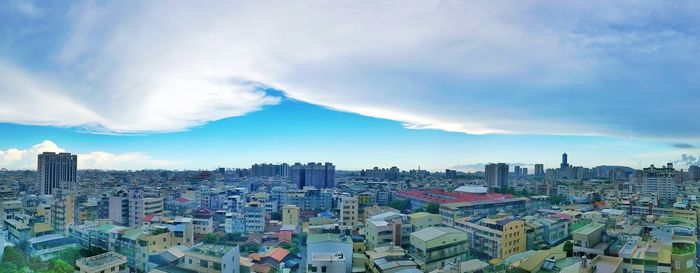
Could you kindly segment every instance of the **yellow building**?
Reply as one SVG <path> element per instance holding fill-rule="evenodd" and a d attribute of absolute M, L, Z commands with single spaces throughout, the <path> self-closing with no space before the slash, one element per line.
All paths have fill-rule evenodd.
<path fill-rule="evenodd" d="M 416 231 L 429 227 L 441 226 L 440 225 L 442 221 L 441 215 L 424 212 L 416 212 L 418 213 L 409 214 L 408 216 L 412 227 L 412 231 Z"/>
<path fill-rule="evenodd" d="M 469 234 L 470 242 L 469 248 L 473 253 L 477 253 L 485 255 L 491 258 L 504 259 L 518 253 L 526 251 L 526 238 L 525 225 L 524 221 L 506 217 L 500 217 L 498 218 L 485 218 L 476 223 L 469 222 L 465 219 L 459 219 L 455 221 L 455 228 L 463 231 Z"/>
<path fill-rule="evenodd" d="M 50 221 L 53 228 L 58 232 L 66 236 L 68 235 L 68 227 L 74 223 L 75 209 L 75 199 L 73 194 L 65 190 L 57 189 L 55 192 L 55 199 L 52 205 L 51 210 L 51 219 Z"/>
<path fill-rule="evenodd" d="M 360 206 L 369 206 L 375 203 L 375 197 L 374 193 L 370 192 L 364 192 L 357 195 L 357 198 Z"/>
<path fill-rule="evenodd" d="M 410 240 L 411 244 L 410 253 L 414 260 L 419 266 L 422 271 L 428 272 L 445 267 L 449 263 L 458 264 L 463 261 L 466 261 L 467 255 L 467 250 L 468 238 L 466 233 L 449 227 L 430 227 L 412 233 Z"/>
<path fill-rule="evenodd" d="M 240 273 L 240 265 L 239 246 L 201 244 L 193 247 L 185 252 L 183 264 L 179 266 L 187 269 L 202 273 Z"/>
<path fill-rule="evenodd" d="M 299 213 L 300 209 L 297 207 L 293 205 L 285 205 L 282 210 L 282 224 L 285 225 L 291 225 L 298 226 L 299 224 Z"/>

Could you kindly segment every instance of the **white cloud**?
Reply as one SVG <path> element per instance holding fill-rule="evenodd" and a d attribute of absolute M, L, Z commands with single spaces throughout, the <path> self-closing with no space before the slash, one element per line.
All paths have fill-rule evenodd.
<path fill-rule="evenodd" d="M 316 2 L 214 1 L 204 4 L 186 1 L 122 1 L 97 4 L 90 2 L 77 5 L 67 13 L 71 22 L 66 40 L 52 59 L 59 71 L 50 75 L 28 75 L 17 67 L 6 66 L 7 76 L 0 76 L 0 88 L 10 109 L 0 113 L 0 121 L 67 126 L 83 126 L 111 132 L 156 132 L 181 130 L 211 121 L 245 114 L 279 102 L 278 98 L 262 93 L 252 81 L 282 90 L 290 97 L 339 110 L 399 121 L 414 129 L 433 129 L 480 134 L 484 133 L 648 135 L 697 137 L 700 126 L 669 111 L 686 112 L 694 110 L 700 99 L 692 93 L 699 86 L 695 81 L 673 78 L 678 88 L 656 87 L 648 82 L 658 84 L 655 67 L 687 67 L 690 75 L 698 66 L 697 62 L 675 57 L 667 52 L 697 52 L 698 44 L 694 33 L 665 29 L 675 26 L 653 11 L 696 10 L 692 7 L 645 3 L 493 2 L 455 1 L 415 2 Z M 663 102 L 653 98 L 662 90 L 670 93 Z M 658 112 L 647 108 L 624 106 L 654 104 Z M 25 86 L 33 87 L 34 93 L 24 91 Z M 44 92 L 57 99 L 46 100 Z M 676 20 L 688 17 L 682 13 Z"/>
<path fill-rule="evenodd" d="M 100 151 L 95 151 L 85 154 L 78 154 L 78 169 L 133 169 L 156 168 L 171 168 L 180 164 L 178 162 L 154 159 L 148 155 L 136 152 L 120 154 L 116 154 Z M 66 151 L 50 140 L 44 140 L 44 141 L 29 148 L 24 149 L 12 148 L 2 151 L 0 149 L 0 168 L 11 169 L 37 169 L 37 155 L 44 152 L 64 152 Z"/>

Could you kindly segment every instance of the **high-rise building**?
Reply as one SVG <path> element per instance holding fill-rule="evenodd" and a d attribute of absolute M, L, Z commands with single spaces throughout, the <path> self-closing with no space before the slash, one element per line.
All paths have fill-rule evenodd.
<path fill-rule="evenodd" d="M 534 175 L 539 178 L 544 177 L 545 174 L 544 169 L 544 165 L 542 164 L 535 164 L 534 167 Z"/>
<path fill-rule="evenodd" d="M 642 193 L 647 196 L 656 195 L 661 200 L 667 201 L 672 200 L 677 196 L 677 189 L 675 181 L 675 170 L 670 162 L 666 167 L 658 168 L 652 165 L 648 168 L 644 168 L 641 174 L 641 183 Z"/>
<path fill-rule="evenodd" d="M 519 166 L 514 166 L 514 173 L 513 171 L 514 177 L 516 177 L 517 178 L 521 176 L 521 167 Z"/>
<path fill-rule="evenodd" d="M 37 166 L 38 176 L 38 187 L 40 194 L 51 195 L 54 193 L 54 189 L 60 188 L 72 191 L 77 190 L 77 155 L 73 155 L 69 153 L 61 153 L 45 152 L 38 155 L 38 162 Z"/>
<path fill-rule="evenodd" d="M 75 198 L 72 191 L 67 190 L 58 188 L 54 190 L 54 200 L 51 206 L 51 224 L 54 229 L 64 235 L 68 236 L 68 230 L 69 226 L 74 224 L 75 216 Z"/>
<path fill-rule="evenodd" d="M 129 225 L 135 227 L 140 227 L 144 225 L 146 216 L 151 215 L 158 216 L 162 216 L 164 208 L 163 198 L 159 197 L 149 197 L 142 187 L 131 187 L 128 192 L 129 204 Z"/>
<path fill-rule="evenodd" d="M 695 165 L 688 167 L 688 171 L 689 179 L 694 180 L 700 180 L 700 167 Z"/>
<path fill-rule="evenodd" d="M 331 163 L 326 163 L 324 164 L 311 162 L 304 165 L 297 163 L 290 167 L 291 182 L 297 185 L 300 190 L 306 186 L 318 188 L 331 188 L 335 187 L 335 166 Z"/>
<path fill-rule="evenodd" d="M 527 177 L 528 175 L 528 168 L 524 167 L 521 169 L 521 173 L 520 176 L 523 177 Z"/>
<path fill-rule="evenodd" d="M 562 161 L 560 166 L 563 170 L 564 169 L 569 167 L 568 161 L 568 157 L 566 153 L 563 153 L 562 156 Z"/>
<path fill-rule="evenodd" d="M 501 189 L 509 187 L 508 180 L 509 166 L 504 163 L 491 163 L 485 166 L 486 183 L 489 188 L 501 188 Z"/>

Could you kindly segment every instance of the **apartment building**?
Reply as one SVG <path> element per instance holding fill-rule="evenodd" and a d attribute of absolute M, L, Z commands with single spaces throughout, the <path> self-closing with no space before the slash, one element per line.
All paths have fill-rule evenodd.
<path fill-rule="evenodd" d="M 463 231 L 468 234 L 470 251 L 474 254 L 481 255 L 491 258 L 504 259 L 518 253 L 526 251 L 526 245 L 527 241 L 524 221 L 509 217 L 499 217 L 497 218 L 486 218 L 474 223 L 467 221 L 467 219 L 460 219 L 455 222 L 455 228 Z"/>

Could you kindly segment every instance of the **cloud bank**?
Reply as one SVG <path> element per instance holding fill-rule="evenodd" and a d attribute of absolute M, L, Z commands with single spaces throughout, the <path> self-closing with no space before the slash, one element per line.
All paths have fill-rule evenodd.
<path fill-rule="evenodd" d="M 136 152 L 132 153 L 117 154 L 101 151 L 95 151 L 84 154 L 78 154 L 78 169 L 126 169 L 171 168 L 178 165 L 178 163 L 171 161 L 154 159 L 145 154 Z M 65 152 L 65 150 L 50 140 L 44 140 L 44 141 L 26 149 L 12 148 L 5 150 L 0 150 L 0 168 L 9 169 L 30 169 L 35 170 L 37 167 L 37 155 L 44 152 Z"/>
<path fill-rule="evenodd" d="M 495 133 L 635 136 L 678 139 L 698 139 L 697 107 L 700 103 L 698 75 L 700 64 L 699 22 L 694 17 L 700 10 L 696 2 L 589 1 L 585 2 L 539 1 L 524 2 L 456 1 L 423 2 L 387 1 L 294 1 L 212 1 L 204 3 L 185 1 L 118 1 L 100 3 L 86 2 L 64 7 L 51 7 L 61 12 L 50 12 L 24 7 L 43 17 L 12 14 L 30 22 L 39 21 L 50 27 L 38 30 L 33 24 L 7 25 L 1 41 L 10 47 L 0 57 L 0 122 L 85 127 L 94 131 L 125 133 L 178 131 L 227 117 L 242 115 L 279 102 L 279 98 L 261 91 L 261 85 L 281 90 L 289 97 L 342 111 L 397 121 L 412 129 L 431 129 L 478 134 Z M 23 42 L 55 45 L 39 53 L 22 51 Z"/>

